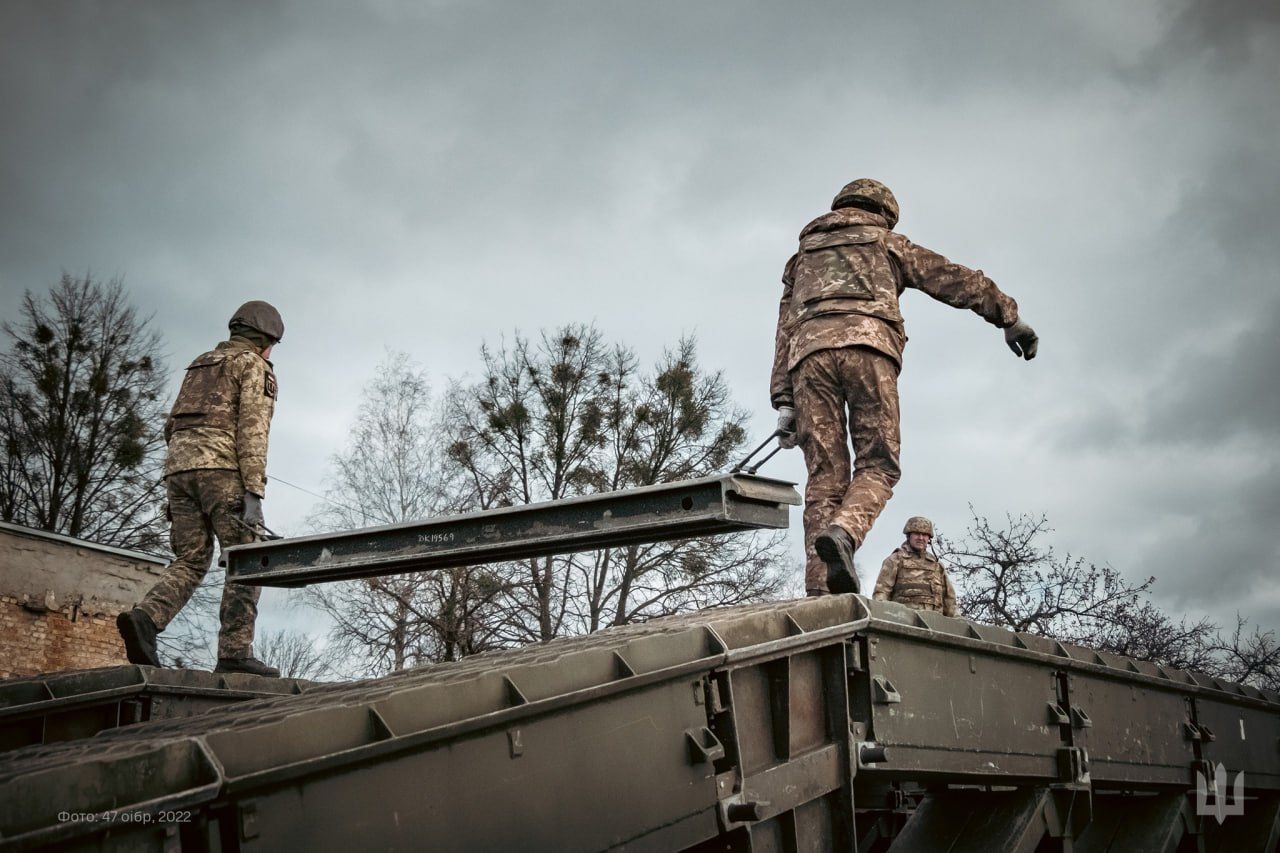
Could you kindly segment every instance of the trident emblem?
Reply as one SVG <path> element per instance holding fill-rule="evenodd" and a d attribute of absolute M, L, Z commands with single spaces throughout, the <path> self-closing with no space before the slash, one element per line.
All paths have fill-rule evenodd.
<path fill-rule="evenodd" d="M 1227 817 L 1244 815 L 1244 772 L 1238 773 L 1232 785 L 1230 800 L 1226 797 L 1227 791 L 1228 774 L 1223 764 L 1216 763 L 1211 787 L 1215 797 L 1211 806 L 1208 801 L 1210 782 L 1203 773 L 1196 773 L 1196 808 L 1195 813 L 1199 816 L 1213 816 L 1221 826 Z"/>

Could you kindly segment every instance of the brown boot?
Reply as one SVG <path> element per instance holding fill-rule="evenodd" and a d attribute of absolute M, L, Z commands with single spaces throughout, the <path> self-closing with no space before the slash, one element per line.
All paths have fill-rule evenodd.
<path fill-rule="evenodd" d="M 832 526 L 819 533 L 814 542 L 815 553 L 827 564 L 828 573 L 827 578 L 828 588 L 832 594 L 857 593 L 861 590 L 854 562 L 854 555 L 857 545 L 848 532 L 837 526 Z"/>

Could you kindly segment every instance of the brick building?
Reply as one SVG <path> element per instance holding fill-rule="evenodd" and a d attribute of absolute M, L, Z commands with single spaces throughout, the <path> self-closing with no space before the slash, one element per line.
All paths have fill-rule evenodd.
<path fill-rule="evenodd" d="M 118 613 L 136 603 L 159 576 L 166 562 L 148 555 L 0 522 L 0 678 L 66 670 L 126 664 L 125 651 L 114 624 Z"/>

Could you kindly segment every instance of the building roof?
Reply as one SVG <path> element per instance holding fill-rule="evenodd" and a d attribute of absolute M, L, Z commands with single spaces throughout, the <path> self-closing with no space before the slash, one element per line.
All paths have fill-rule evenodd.
<path fill-rule="evenodd" d="M 76 547 L 95 551 L 137 561 L 165 565 L 168 561 L 161 557 L 141 552 L 104 545 L 92 541 L 0 521 L 0 531 L 31 538 L 58 542 Z"/>

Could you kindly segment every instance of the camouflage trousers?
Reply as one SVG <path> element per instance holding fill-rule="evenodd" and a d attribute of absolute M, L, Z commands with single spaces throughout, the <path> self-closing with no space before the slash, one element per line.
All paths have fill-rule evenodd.
<path fill-rule="evenodd" d="M 176 558 L 138 606 L 149 615 L 159 630 L 163 630 L 189 600 L 208 570 L 214 555 L 214 536 L 223 547 L 254 541 L 254 535 L 238 522 L 244 511 L 244 488 L 239 472 L 228 470 L 193 470 L 170 475 L 167 479 L 168 506 L 171 523 L 170 543 Z M 226 582 L 221 600 L 218 658 L 243 658 L 251 656 L 260 588 Z"/>
<path fill-rule="evenodd" d="M 805 591 L 827 592 L 826 566 L 813 549 L 814 538 L 831 524 L 843 528 L 860 545 L 886 504 L 899 478 L 900 428 L 896 362 L 875 350 L 857 346 L 817 351 L 807 356 L 790 371 L 797 422 L 797 437 L 804 454 L 808 473 L 803 516 L 806 548 Z"/>

